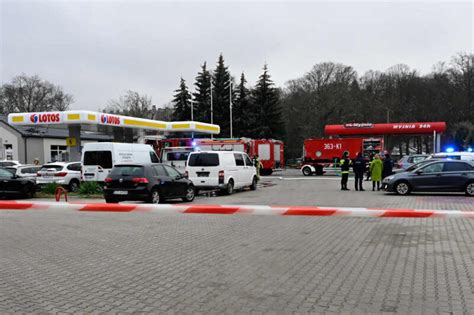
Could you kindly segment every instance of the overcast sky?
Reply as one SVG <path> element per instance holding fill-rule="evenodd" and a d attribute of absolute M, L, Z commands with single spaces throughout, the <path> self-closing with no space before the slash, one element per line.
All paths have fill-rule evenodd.
<path fill-rule="evenodd" d="M 16 1 L 0 0 L 1 37 L 0 74 L 1 83 L 9 82 L 13 76 L 23 73 L 39 76 L 61 86 L 75 97 L 74 109 L 102 109 L 110 99 L 117 98 L 129 89 L 151 96 L 154 104 L 161 106 L 170 101 L 182 75 L 190 86 L 204 60 L 214 69 L 218 55 L 222 52 L 233 76 L 238 77 L 243 70 L 250 84 L 254 84 L 265 61 L 276 84 L 282 87 L 286 81 L 301 76 L 317 63 L 327 61 L 340 62 L 354 67 L 360 75 L 369 69 L 382 70 L 399 63 L 404 63 L 424 73 L 430 72 L 432 66 L 439 61 L 447 61 L 458 52 L 473 52 L 473 1 L 419 2 L 395 1 L 378 3 L 354 1 L 344 2 L 233 2 L 229 1 L 209 2 L 115 1 Z"/>

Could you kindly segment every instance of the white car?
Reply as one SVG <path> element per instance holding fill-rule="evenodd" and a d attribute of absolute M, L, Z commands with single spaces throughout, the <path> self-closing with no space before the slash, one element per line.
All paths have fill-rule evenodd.
<path fill-rule="evenodd" d="M 443 153 L 445 152 L 441 153 L 437 153 L 432 155 L 431 158 L 442 159 L 458 160 L 469 161 L 474 161 L 474 152 L 449 152 Z"/>
<path fill-rule="evenodd" d="M 36 165 L 30 164 L 32 165 L 22 165 L 6 167 L 5 168 L 10 171 L 15 175 L 22 178 L 29 178 L 36 179 L 37 175 L 37 172 L 43 167 L 40 165 Z"/>
<path fill-rule="evenodd" d="M 248 187 L 252 190 L 257 189 L 257 176 L 255 168 L 252 161 L 246 153 L 234 151 L 201 151 L 190 153 L 187 162 L 186 172 L 185 173 L 192 182 L 197 190 L 213 190 L 218 189 L 227 194 L 232 194 L 234 190 Z"/>
<path fill-rule="evenodd" d="M 22 164 L 18 161 L 8 160 L 0 160 L 0 167 L 16 167 L 20 165 Z"/>
<path fill-rule="evenodd" d="M 78 190 L 80 185 L 81 177 L 81 162 L 56 162 L 43 165 L 39 172 L 38 170 L 36 181 L 38 185 L 45 185 L 51 183 L 56 183 L 60 185 L 67 186 L 68 190 L 74 192 Z"/>

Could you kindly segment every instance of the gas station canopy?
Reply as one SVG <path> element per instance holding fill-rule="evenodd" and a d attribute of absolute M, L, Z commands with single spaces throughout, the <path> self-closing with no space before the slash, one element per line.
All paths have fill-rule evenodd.
<path fill-rule="evenodd" d="M 59 124 L 76 125 L 86 124 L 130 128 L 153 130 L 168 132 L 188 132 L 210 134 L 220 134 L 220 127 L 217 125 L 193 121 L 169 122 L 118 115 L 89 111 L 59 111 L 57 112 L 14 113 L 8 115 L 8 121 L 10 125 L 55 125 Z"/>

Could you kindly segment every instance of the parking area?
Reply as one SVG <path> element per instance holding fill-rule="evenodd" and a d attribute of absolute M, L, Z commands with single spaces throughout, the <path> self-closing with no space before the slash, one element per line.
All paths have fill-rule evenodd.
<path fill-rule="evenodd" d="M 442 313 L 469 314 L 474 308 L 474 219 L 301 217 L 190 214 L 186 215 L 165 215 L 158 213 L 123 213 L 75 212 L 64 210 L 0 211 L 0 313 L 128 313 L 211 314 L 234 313 L 246 314 L 333 313 Z M 229 204 L 296 205 L 463 210 L 474 210 L 473 199 L 460 194 L 420 194 L 403 197 L 379 192 L 340 192 L 338 177 L 303 177 L 295 170 L 262 178 L 257 191 L 237 192 L 230 196 L 199 195 L 194 202 L 198 204 Z M 103 202 L 103 200 L 74 200 L 78 202 Z"/>

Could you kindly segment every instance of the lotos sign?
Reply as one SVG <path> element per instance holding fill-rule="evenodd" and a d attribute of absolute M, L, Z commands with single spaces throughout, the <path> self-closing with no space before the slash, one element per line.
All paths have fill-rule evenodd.
<path fill-rule="evenodd" d="M 118 116 L 112 115 L 108 115 L 105 114 L 101 115 L 101 122 L 102 124 L 111 125 L 120 125 L 120 117 Z"/>
<path fill-rule="evenodd" d="M 33 123 L 59 123 L 61 120 L 60 113 L 42 113 L 38 114 L 31 114 L 30 117 L 30 121 Z"/>

